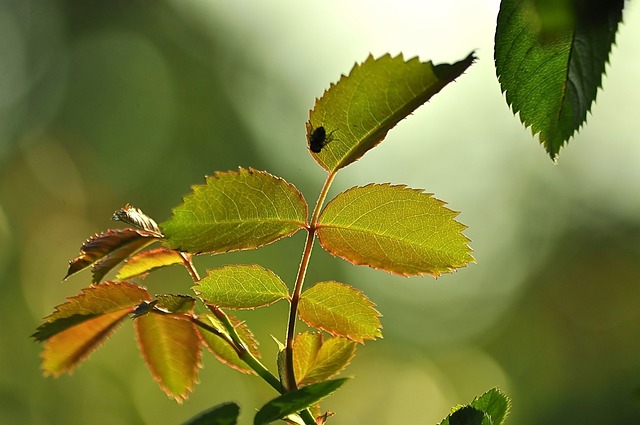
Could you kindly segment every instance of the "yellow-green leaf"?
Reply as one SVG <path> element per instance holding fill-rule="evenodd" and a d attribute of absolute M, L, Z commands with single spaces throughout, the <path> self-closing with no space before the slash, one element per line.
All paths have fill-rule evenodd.
<path fill-rule="evenodd" d="M 172 249 L 194 253 L 221 253 L 236 250 L 251 249 L 265 245 L 292 234 L 306 225 L 308 207 L 300 192 L 292 185 L 266 172 L 241 168 L 236 172 L 219 172 L 207 177 L 205 185 L 193 186 L 193 193 L 184 198 L 183 204 L 173 209 L 173 216 L 160 226 L 164 232 L 166 244 Z"/>
<path fill-rule="evenodd" d="M 294 369 L 296 380 L 300 387 L 329 379 L 341 372 L 350 362 L 355 355 L 356 347 L 356 343 L 348 339 L 339 337 L 334 337 L 324 341 L 322 334 L 305 332 L 296 336 L 294 343 Z"/>
<path fill-rule="evenodd" d="M 58 376 L 73 369 L 104 341 L 107 337 L 140 302 L 151 299 L 145 288 L 123 282 L 107 282 L 102 285 L 85 288 L 79 295 L 70 298 L 63 304 L 57 306 L 53 314 L 45 318 L 45 322 L 37 329 L 33 336 L 38 341 L 46 341 L 43 354 L 42 369 L 46 375 Z"/>
<path fill-rule="evenodd" d="M 120 269 L 116 277 L 119 280 L 124 280 L 143 275 L 159 268 L 182 263 L 183 260 L 179 252 L 162 248 L 155 249 L 141 252 L 129 258 Z"/>
<path fill-rule="evenodd" d="M 250 309 L 265 306 L 288 297 L 288 289 L 279 277 L 273 272 L 258 265 L 230 265 L 217 269 L 209 270 L 207 275 L 198 282 L 193 288 L 205 303 L 221 307 L 235 309 Z"/>
<path fill-rule="evenodd" d="M 204 343 L 211 353 L 215 355 L 218 360 L 227 365 L 243 373 L 252 374 L 256 374 L 244 361 L 240 359 L 236 351 L 220 336 L 198 327 Z M 244 322 L 240 322 L 234 316 L 229 317 L 238 335 L 247 346 L 249 351 L 256 357 L 260 357 L 260 353 L 258 349 L 258 343 L 253 334 Z M 212 315 L 204 315 L 199 318 L 216 329 L 221 333 L 227 335 L 224 327 L 216 317 Z"/>
<path fill-rule="evenodd" d="M 186 399 L 197 379 L 198 370 L 200 366 L 201 352 L 200 347 L 201 341 L 194 324 L 184 315 L 165 314 L 157 312 L 150 312 L 135 319 L 136 333 L 140 349 L 153 376 L 167 395 L 180 402 Z"/>
<path fill-rule="evenodd" d="M 329 252 L 355 264 L 364 265 L 402 275 L 416 275 L 429 274 L 435 276 L 453 271 L 473 261 L 468 244 L 469 240 L 461 233 L 466 227 L 454 219 L 459 214 L 445 207 L 445 203 L 420 190 L 386 184 L 371 184 L 364 187 L 355 187 L 340 194 L 329 203 L 320 216 L 317 233 L 321 244 Z"/>
<path fill-rule="evenodd" d="M 387 54 L 377 59 L 369 56 L 364 63 L 355 65 L 348 76 L 344 76 L 335 84 L 330 87 L 316 103 L 307 123 L 307 139 L 311 153 L 320 166 L 331 172 L 346 166 L 360 158 L 365 152 L 374 147 L 383 140 L 390 129 L 437 93 L 445 86 L 463 73 L 474 61 L 473 53 L 457 63 L 434 65 L 430 62 L 421 62 L 417 57 L 406 61 L 401 55 L 393 57 Z"/>
<path fill-rule="evenodd" d="M 310 326 L 327 332 L 336 336 L 342 336 L 354 341 L 362 343 L 366 340 L 372 340 L 378 337 L 382 337 L 380 319 L 380 313 L 374 308 L 374 304 L 359 290 L 344 284 L 332 281 L 318 283 L 307 290 L 301 296 L 299 304 L 299 317 Z"/>

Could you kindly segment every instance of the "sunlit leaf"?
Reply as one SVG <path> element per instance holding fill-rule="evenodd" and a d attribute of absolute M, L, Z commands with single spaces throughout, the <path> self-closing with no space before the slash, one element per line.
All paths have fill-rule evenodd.
<path fill-rule="evenodd" d="M 185 400 L 197 379 L 198 369 L 200 365 L 201 353 L 200 346 L 201 342 L 194 324 L 186 317 L 182 315 L 165 314 L 154 312 L 135 318 L 136 333 L 140 349 L 153 376 L 158 382 L 165 393 L 179 402 Z"/>
<path fill-rule="evenodd" d="M 70 298 L 64 303 L 56 307 L 54 313 L 44 319 L 44 323 L 36 331 L 33 336 L 37 341 L 46 341 L 43 356 L 42 368 L 45 374 L 56 376 L 70 371 L 89 355 L 117 326 L 142 301 L 151 299 L 149 295 L 145 289 L 128 283 L 120 282 L 108 282 L 99 286 L 93 286 L 83 289 L 79 295 Z"/>
<path fill-rule="evenodd" d="M 453 64 L 443 64 L 434 66 L 431 62 L 420 62 L 418 58 L 405 61 L 402 55 L 392 57 L 388 54 L 377 59 L 369 56 L 364 63 L 355 65 L 348 76 L 344 76 L 335 84 L 330 87 L 316 103 L 307 123 L 307 140 L 315 160 L 328 171 L 334 171 L 346 166 L 360 158 L 364 153 L 382 141 L 390 129 L 437 93 L 445 86 L 463 73 L 475 61 L 472 53 L 461 61 Z"/>
<path fill-rule="evenodd" d="M 155 221 L 143 213 L 141 210 L 134 207 L 127 203 L 125 206 L 114 213 L 112 220 L 121 221 L 136 227 L 140 229 L 155 233 L 162 237 L 161 231 Z"/>
<path fill-rule="evenodd" d="M 119 263 L 134 253 L 159 239 L 161 236 L 153 232 L 143 230 L 127 229 L 111 229 L 92 237 L 83 244 L 79 256 L 70 262 L 70 265 L 65 279 L 74 274 L 92 265 L 93 278 L 93 282 L 98 282 L 114 267 Z"/>
<path fill-rule="evenodd" d="M 365 265 L 401 275 L 416 275 L 429 274 L 435 276 L 452 271 L 473 261 L 467 239 L 461 232 L 467 227 L 453 219 L 459 214 L 445 207 L 445 203 L 420 190 L 386 184 L 371 184 L 364 187 L 354 187 L 340 194 L 327 204 L 319 219 L 317 234 L 322 245 L 329 252 L 355 264 Z"/>
<path fill-rule="evenodd" d="M 552 159 L 556 158 L 560 149 L 585 122 L 589 111 L 596 97 L 618 26 L 622 18 L 624 0 L 556 0 L 552 1 L 530 0 L 502 0 L 498 17 L 495 40 L 495 56 L 496 70 L 502 91 L 506 93 L 506 100 L 525 126 L 531 128 L 533 134 L 539 134 L 540 141 Z"/>
<path fill-rule="evenodd" d="M 469 404 L 465 406 L 458 406 L 453 409 L 452 413 L 443 420 L 439 425 L 502 425 L 508 415 L 510 404 L 510 400 L 502 393 L 497 388 L 493 388 L 481 396 L 476 398 Z"/>
<path fill-rule="evenodd" d="M 329 379 L 341 372 L 350 362 L 355 355 L 356 347 L 356 343 L 345 338 L 334 337 L 324 341 L 322 334 L 305 332 L 296 336 L 294 343 L 294 370 L 297 383 L 301 386 L 304 386 Z"/>
<path fill-rule="evenodd" d="M 183 424 L 184 425 L 236 425 L 240 410 L 239 406 L 233 402 L 229 402 L 227 403 L 219 404 L 201 413 Z"/>
<path fill-rule="evenodd" d="M 268 424 L 272 422 L 303 410 L 327 397 L 339 389 L 349 378 L 342 378 L 309 385 L 300 389 L 288 392 L 270 401 L 259 410 L 254 419 L 254 425 L 259 425 Z"/>
<path fill-rule="evenodd" d="M 118 272 L 116 278 L 119 280 L 125 280 L 140 276 L 162 267 L 177 264 L 181 264 L 183 260 L 179 252 L 162 248 L 155 249 L 141 252 L 128 258 Z"/>
<path fill-rule="evenodd" d="M 256 374 L 245 362 L 240 359 L 236 351 L 220 336 L 198 327 L 204 343 L 211 353 L 215 355 L 218 360 L 227 365 L 243 373 L 252 374 Z M 249 351 L 256 357 L 260 357 L 257 340 L 244 322 L 239 322 L 236 318 L 229 316 L 237 333 L 247 346 Z M 212 326 L 221 333 L 227 335 L 227 333 L 220 321 L 214 315 L 203 315 L 198 317 Z"/>
<path fill-rule="evenodd" d="M 270 243 L 294 233 L 305 225 L 307 217 L 307 204 L 298 190 L 292 185 L 266 172 L 241 168 L 236 172 L 219 172 L 207 177 L 205 185 L 193 186 L 193 193 L 185 197 L 183 204 L 173 209 L 173 215 L 169 220 L 161 225 L 167 244 L 170 248 L 193 253 L 207 252 L 215 253 L 254 248 Z"/>
<path fill-rule="evenodd" d="M 281 299 L 288 297 L 288 289 L 282 280 L 273 272 L 258 265 L 231 265 L 216 269 L 209 270 L 207 276 L 203 277 L 193 289 L 206 303 L 221 307 L 236 309 L 249 309 L 269 305 Z"/>
<path fill-rule="evenodd" d="M 332 281 L 318 283 L 305 291 L 300 298 L 299 307 L 300 318 L 311 327 L 323 330 L 333 335 L 346 337 L 354 341 L 362 343 L 366 340 L 371 340 L 382 336 L 379 312 L 374 308 L 374 304 L 360 291 L 347 285 Z"/>

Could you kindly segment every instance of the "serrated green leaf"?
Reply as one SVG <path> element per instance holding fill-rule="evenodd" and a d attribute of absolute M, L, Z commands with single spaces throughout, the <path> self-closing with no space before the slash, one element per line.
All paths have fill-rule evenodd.
<path fill-rule="evenodd" d="M 239 406 L 233 402 L 229 402 L 227 403 L 219 404 L 201 413 L 183 424 L 184 425 L 236 425 L 240 410 Z"/>
<path fill-rule="evenodd" d="M 85 288 L 79 295 L 70 298 L 64 303 L 56 307 L 54 313 L 44 319 L 44 323 L 37 329 L 33 336 L 37 341 L 46 341 L 43 354 L 42 369 L 46 375 L 58 376 L 73 369 L 104 341 L 108 336 L 135 308 L 141 301 L 149 300 L 150 296 L 144 288 L 124 282 L 107 282 L 102 285 Z"/>
<path fill-rule="evenodd" d="M 335 171 L 352 163 L 383 140 L 390 129 L 437 93 L 445 86 L 463 73 L 474 61 L 473 54 L 453 65 L 445 64 L 435 66 L 430 62 L 420 62 L 418 58 L 405 61 L 402 55 L 392 57 L 388 54 L 377 59 L 369 56 L 364 63 L 355 65 L 348 76 L 343 76 L 337 83 L 332 85 L 315 104 L 307 124 L 307 139 L 311 146 L 314 159 L 329 172 Z M 324 140 L 318 140 L 320 126 L 331 142 L 324 144 Z"/>
<path fill-rule="evenodd" d="M 327 332 L 336 336 L 342 336 L 356 342 L 362 343 L 366 340 L 372 340 L 382 336 L 379 312 L 374 308 L 374 304 L 360 291 L 347 285 L 333 281 L 329 281 L 316 284 L 304 292 L 300 299 L 298 312 L 301 319 L 310 326 Z"/>
<path fill-rule="evenodd" d="M 153 376 L 166 394 L 179 402 L 185 400 L 196 382 L 201 359 L 200 340 L 199 335 L 193 323 L 187 318 L 181 315 L 163 314 L 156 312 L 150 312 L 135 319 L 136 334 L 140 350 Z"/>
<path fill-rule="evenodd" d="M 288 289 L 282 280 L 273 272 L 258 265 L 231 265 L 208 271 L 207 276 L 203 277 L 193 289 L 201 297 L 205 303 L 221 307 L 233 309 L 251 309 L 268 305 L 288 296 Z"/>
<path fill-rule="evenodd" d="M 329 379 L 341 372 L 350 362 L 355 355 L 356 347 L 356 343 L 345 338 L 334 337 L 324 341 L 322 334 L 305 332 L 296 336 L 294 343 L 294 369 L 296 380 L 300 387 Z"/>
<path fill-rule="evenodd" d="M 93 281 L 94 283 L 98 282 L 113 268 L 119 263 L 134 253 L 151 244 L 161 237 L 158 233 L 142 230 L 130 229 L 110 229 L 100 234 L 95 235 L 85 242 L 81 248 L 80 255 L 71 261 L 65 279 L 78 272 L 92 265 Z"/>
<path fill-rule="evenodd" d="M 303 388 L 286 393 L 270 401 L 259 410 L 254 419 L 254 425 L 261 425 L 268 424 L 292 414 L 299 412 L 327 397 L 339 389 L 349 378 L 343 378 L 339 379 L 326 381 L 310 385 Z"/>
<path fill-rule="evenodd" d="M 552 159 L 556 158 L 561 148 L 586 120 L 587 113 L 595 100 L 619 23 L 622 18 L 623 0 L 591 0 L 585 1 L 563 0 L 548 1 L 534 0 L 502 0 L 498 17 L 495 40 L 495 56 L 496 70 L 502 91 L 506 93 L 506 100 L 514 112 L 519 114 L 521 122 L 536 134 Z"/>
<path fill-rule="evenodd" d="M 185 295 L 162 294 L 156 296 L 157 302 L 155 306 L 156 308 L 168 313 L 177 314 L 184 314 L 193 313 L 196 301 L 195 298 Z"/>
<path fill-rule="evenodd" d="M 220 336 L 200 328 L 198 328 L 204 343 L 211 353 L 215 355 L 218 360 L 230 367 L 247 374 L 255 374 L 255 371 L 248 366 L 238 355 L 236 351 Z M 234 316 L 229 317 L 237 333 L 247 346 L 249 351 L 256 357 L 260 358 L 260 353 L 258 349 L 258 343 L 253 334 L 244 322 L 240 322 Z M 214 315 L 204 315 L 199 317 L 223 334 L 228 334 L 222 324 Z"/>
<path fill-rule="evenodd" d="M 182 205 L 174 208 L 172 217 L 160 226 L 165 235 L 165 242 L 172 249 L 194 253 L 221 253 L 231 251 L 257 248 L 293 234 L 306 225 L 308 207 L 300 192 L 292 185 L 266 172 L 241 168 L 236 172 L 218 172 L 206 179 L 206 184 L 193 186 L 193 193 L 185 197 Z"/>
<path fill-rule="evenodd" d="M 179 252 L 162 248 L 155 249 L 141 252 L 128 258 L 117 273 L 116 278 L 119 280 L 125 280 L 144 275 L 156 269 L 176 264 L 181 264 L 183 260 Z"/>
<path fill-rule="evenodd" d="M 473 260 L 467 239 L 461 232 L 467 227 L 453 219 L 459 214 L 445 207 L 445 203 L 420 190 L 386 184 L 371 184 L 364 187 L 354 187 L 340 194 L 326 205 L 319 219 L 317 232 L 321 245 L 329 252 L 355 264 L 364 265 L 402 275 L 416 275 L 429 274 L 436 277 L 441 274 L 451 272 Z"/>
<path fill-rule="evenodd" d="M 489 416 L 482 411 L 475 408 L 471 406 L 464 406 L 451 414 L 448 418 L 448 425 L 494 425 L 489 417 Z"/>
<path fill-rule="evenodd" d="M 470 403 L 472 406 L 486 413 L 490 416 L 493 425 L 502 425 L 509 413 L 510 407 L 510 399 L 497 388 L 493 388 Z"/>

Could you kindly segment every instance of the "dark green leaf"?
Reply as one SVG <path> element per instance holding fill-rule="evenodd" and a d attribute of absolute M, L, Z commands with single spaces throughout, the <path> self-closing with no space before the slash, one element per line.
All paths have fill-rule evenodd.
<path fill-rule="evenodd" d="M 539 138 L 552 159 L 556 158 L 560 149 L 586 120 L 587 113 L 595 99 L 622 14 L 624 0 L 503 0 L 499 11 L 495 40 L 495 55 L 496 69 L 502 91 L 506 93 L 506 100 L 525 126 L 531 128 L 533 134 L 539 134 Z"/>
<path fill-rule="evenodd" d="M 233 425 L 237 424 L 237 419 L 239 415 L 240 409 L 236 403 L 230 402 L 227 403 L 219 404 L 203 412 L 197 416 L 184 423 L 183 425 Z"/>
<path fill-rule="evenodd" d="M 309 385 L 300 389 L 286 393 L 270 401 L 259 410 L 254 419 L 254 425 L 260 425 L 267 424 L 303 410 L 311 406 L 330 395 L 340 388 L 349 378 L 342 378 Z"/>
<path fill-rule="evenodd" d="M 505 420 L 508 415 L 510 407 L 510 399 L 497 388 L 493 388 L 472 402 L 471 406 L 483 411 L 489 415 L 492 421 L 493 425 L 501 425 Z"/>

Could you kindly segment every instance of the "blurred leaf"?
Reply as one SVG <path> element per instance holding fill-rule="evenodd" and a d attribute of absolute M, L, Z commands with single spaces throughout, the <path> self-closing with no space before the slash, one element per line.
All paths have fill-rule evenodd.
<path fill-rule="evenodd" d="M 128 258 L 118 272 L 116 278 L 119 280 L 125 280 L 140 276 L 159 268 L 177 264 L 182 264 L 183 260 L 179 252 L 162 248 L 145 251 L 139 253 Z"/>
<path fill-rule="evenodd" d="M 329 252 L 355 264 L 368 266 L 405 276 L 428 274 L 435 276 L 455 270 L 473 260 L 467 244 L 469 240 L 461 233 L 467 227 L 453 219 L 459 214 L 445 207 L 445 203 L 420 190 L 386 184 L 371 184 L 364 187 L 354 187 L 340 194 L 327 204 L 319 219 L 317 232 L 321 245 Z"/>
<path fill-rule="evenodd" d="M 327 397 L 339 389 L 349 378 L 335 379 L 337 380 L 326 381 L 314 384 L 289 392 L 277 397 L 266 404 L 259 410 L 254 419 L 254 424 L 257 425 L 267 424 L 303 410 Z"/>
<path fill-rule="evenodd" d="M 250 309 L 265 306 L 288 297 L 288 289 L 282 280 L 273 272 L 258 265 L 231 265 L 208 271 L 207 276 L 203 277 L 193 289 L 207 304 L 233 309 Z"/>
<path fill-rule="evenodd" d="M 335 171 L 352 163 L 383 140 L 390 129 L 437 93 L 445 86 L 463 73 L 474 61 L 473 53 L 453 65 L 445 64 L 435 66 L 430 62 L 420 62 L 417 57 L 407 61 L 400 55 L 393 58 L 388 54 L 377 59 L 369 56 L 364 63 L 355 65 L 348 76 L 342 76 L 338 83 L 334 84 L 317 100 L 307 123 L 307 139 L 312 149 L 321 151 L 311 153 L 318 164 L 330 172 Z M 322 150 L 322 145 L 318 131 L 321 126 L 330 141 Z"/>
<path fill-rule="evenodd" d="M 498 17 L 495 40 L 495 55 L 496 71 L 507 102 L 515 113 L 519 114 L 521 122 L 539 137 L 552 159 L 556 158 L 561 147 L 584 123 L 599 88 L 618 25 L 622 18 L 623 0 L 556 0 L 552 1 L 534 0 L 502 0 Z"/>
<path fill-rule="evenodd" d="M 141 301 L 150 299 L 149 295 L 145 289 L 128 283 L 120 282 L 108 282 L 99 286 L 93 286 L 83 289 L 79 295 L 70 298 L 63 304 L 56 307 L 54 313 L 44 319 L 44 323 L 37 329 L 33 336 L 38 341 L 47 341 L 44 347 L 42 369 L 46 375 L 58 376 L 70 371 L 89 355 L 121 322 Z"/>
<path fill-rule="evenodd" d="M 211 353 L 215 355 L 217 359 L 228 366 L 233 368 L 243 373 L 252 374 L 256 374 L 244 361 L 240 359 L 236 351 L 220 336 L 200 328 L 198 328 L 204 343 Z M 253 334 L 244 322 L 240 322 L 232 316 L 229 316 L 237 333 L 247 346 L 249 351 L 256 357 L 260 357 L 260 353 L 258 349 L 258 343 Z M 212 315 L 203 315 L 198 317 L 214 327 L 221 333 L 227 335 L 225 328 L 216 317 Z"/>
<path fill-rule="evenodd" d="M 256 248 L 290 235 L 305 226 L 308 212 L 307 204 L 298 190 L 292 185 L 266 172 L 240 168 L 238 172 L 218 172 L 206 179 L 206 184 L 193 186 L 193 193 L 185 197 L 183 204 L 173 209 L 173 216 L 161 226 L 165 234 L 167 245 L 173 249 L 195 253 L 207 252 L 216 253 Z"/>
<path fill-rule="evenodd" d="M 352 341 L 345 338 L 336 337 L 323 341 L 323 336 L 319 333 L 310 333 L 306 332 L 297 335 L 294 342 L 294 368 L 296 380 L 300 387 L 329 379 L 341 372 L 351 361 L 355 354 L 356 348 L 356 344 Z"/>
<path fill-rule="evenodd" d="M 481 396 L 476 398 L 469 404 L 465 406 L 459 406 L 453 410 L 453 412 L 438 425 L 502 425 L 507 417 L 510 406 L 510 400 L 502 393 L 497 388 L 493 388 Z"/>
<path fill-rule="evenodd" d="M 236 425 L 240 410 L 239 406 L 233 402 L 229 402 L 227 403 L 219 404 L 203 412 L 197 416 L 184 423 L 183 425 Z"/>
<path fill-rule="evenodd" d="M 200 339 L 194 324 L 186 316 L 152 312 L 135 319 L 136 333 L 140 350 L 153 376 L 158 382 L 165 393 L 179 402 L 186 399 L 196 381 L 201 358 Z"/>
<path fill-rule="evenodd" d="M 140 229 L 155 233 L 162 238 L 162 234 L 158 226 L 155 221 L 143 213 L 141 210 L 134 207 L 127 203 L 125 206 L 114 213 L 112 220 L 121 221 L 136 227 Z"/>
<path fill-rule="evenodd" d="M 305 291 L 300 298 L 299 309 L 300 318 L 311 327 L 323 330 L 333 335 L 342 336 L 361 343 L 365 340 L 372 340 L 378 337 L 382 337 L 379 313 L 374 307 L 373 303 L 360 291 L 345 284 L 330 281 L 318 283 Z"/>
<path fill-rule="evenodd" d="M 81 248 L 80 255 L 71 262 L 65 279 L 78 272 L 92 265 L 93 278 L 93 282 L 99 282 L 112 268 L 135 252 L 156 241 L 160 236 L 156 233 L 143 230 L 128 229 L 110 229 L 100 234 L 95 235 L 85 242 Z"/>

